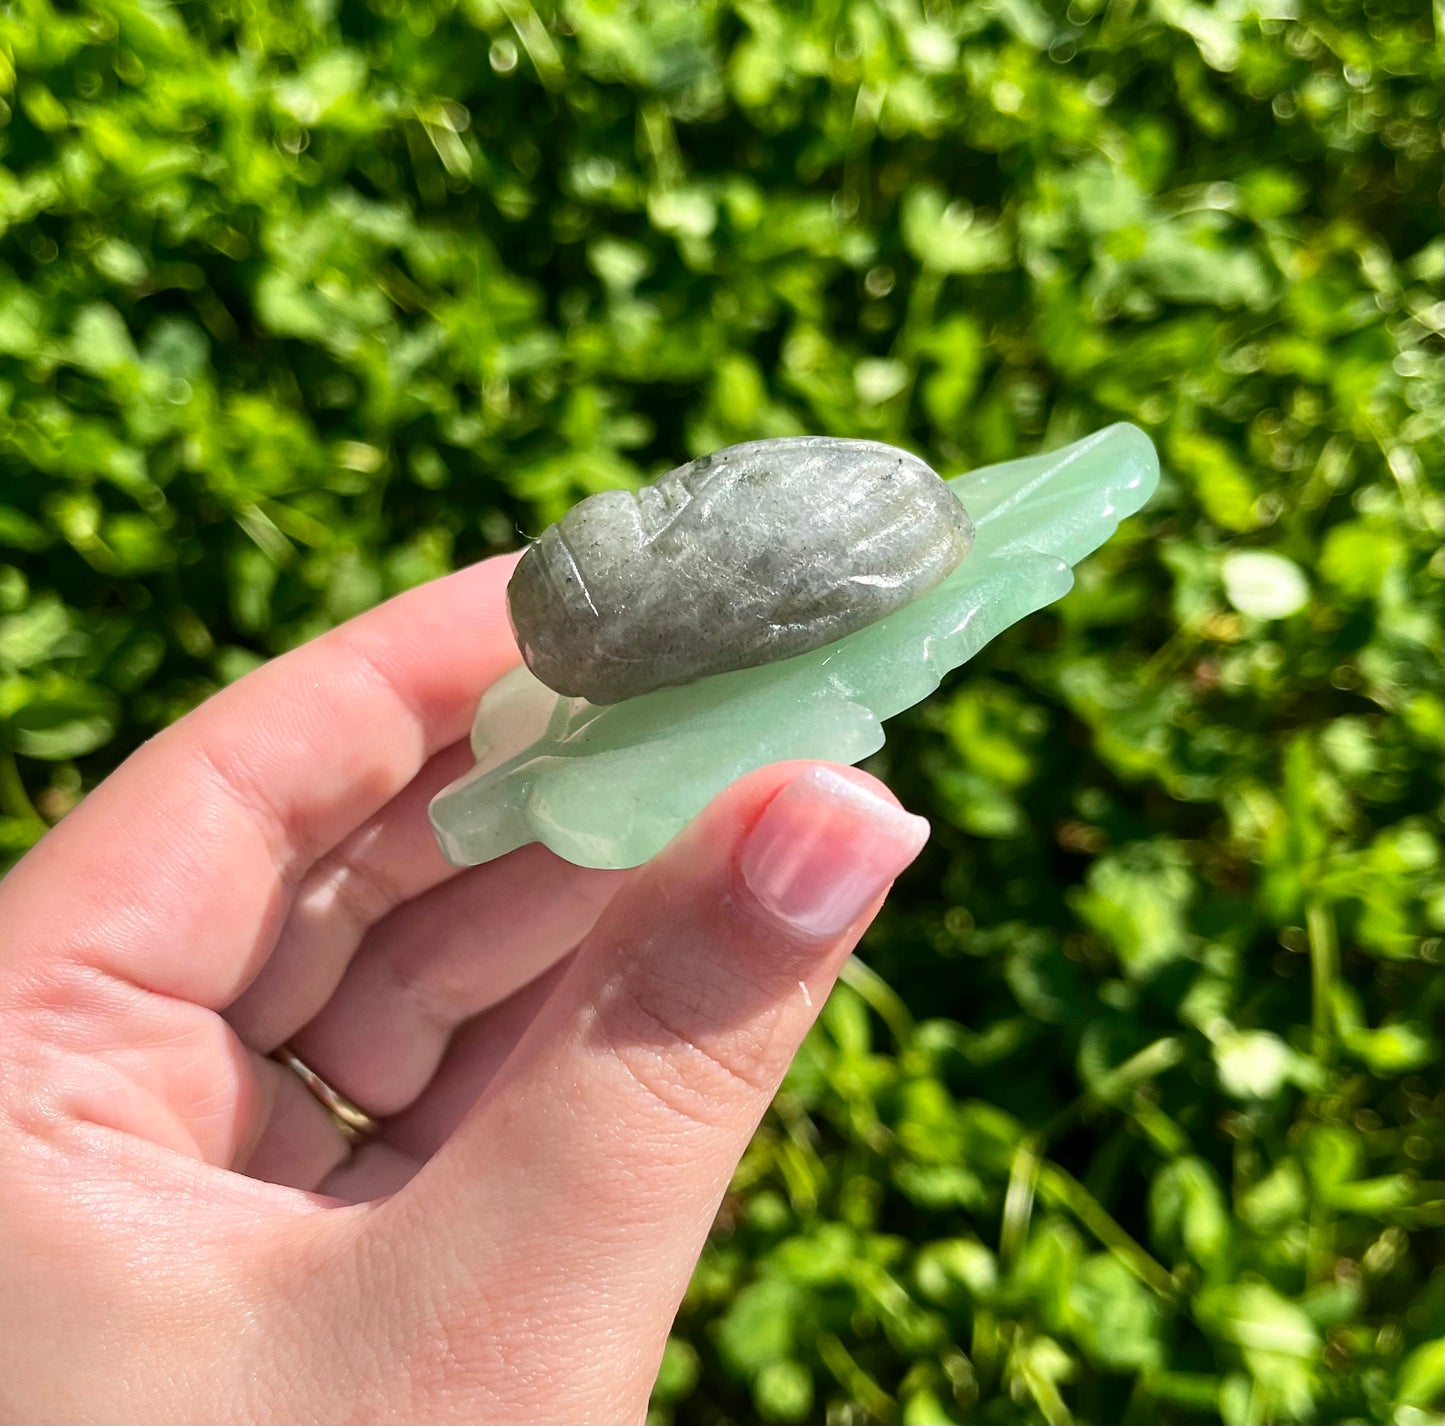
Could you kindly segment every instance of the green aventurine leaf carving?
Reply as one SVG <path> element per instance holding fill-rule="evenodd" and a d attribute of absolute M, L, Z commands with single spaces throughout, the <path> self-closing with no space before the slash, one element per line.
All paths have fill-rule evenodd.
<path fill-rule="evenodd" d="M 662 848 L 712 797 L 743 774 L 774 761 L 806 757 L 854 764 L 884 744 L 883 721 L 928 696 L 947 671 L 963 664 L 1009 625 L 1064 595 L 1072 585 L 1071 567 L 1106 541 L 1122 519 L 1142 508 L 1158 484 L 1158 460 L 1146 435 L 1120 423 L 1059 450 L 974 471 L 949 482 L 978 527 L 975 548 L 948 579 L 892 616 L 824 647 L 790 659 L 652 692 L 605 708 L 555 694 L 520 666 L 485 691 L 471 732 L 477 767 L 437 795 L 431 806 L 432 823 L 447 858 L 460 865 L 480 864 L 534 840 L 580 866 L 619 868 L 641 864 Z"/>

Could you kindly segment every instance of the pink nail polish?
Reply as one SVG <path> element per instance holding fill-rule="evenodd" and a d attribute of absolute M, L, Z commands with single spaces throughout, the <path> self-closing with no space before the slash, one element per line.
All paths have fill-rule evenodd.
<path fill-rule="evenodd" d="M 896 875 L 914 859 L 931 831 L 926 820 L 908 813 L 827 768 L 811 768 L 783 788 L 766 807 L 743 844 L 738 865 L 743 882 L 761 906 L 797 931 L 816 936 L 834 936 L 849 927 L 883 892 Z"/>

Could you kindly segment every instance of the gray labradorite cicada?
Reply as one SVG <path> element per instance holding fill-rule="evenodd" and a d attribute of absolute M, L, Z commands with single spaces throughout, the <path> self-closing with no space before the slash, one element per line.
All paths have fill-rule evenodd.
<path fill-rule="evenodd" d="M 512 623 L 526 663 L 541 682 L 560 693 L 607 705 L 659 688 L 786 658 L 827 644 L 887 616 L 942 581 L 968 553 L 974 537 L 973 523 L 947 485 L 920 458 L 882 443 L 825 436 L 757 441 L 730 447 L 678 467 L 640 491 L 604 491 L 582 500 L 528 549 L 509 582 L 508 599 Z"/>

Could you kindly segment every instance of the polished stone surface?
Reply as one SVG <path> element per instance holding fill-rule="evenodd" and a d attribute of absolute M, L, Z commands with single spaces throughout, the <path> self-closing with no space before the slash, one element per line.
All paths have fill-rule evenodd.
<path fill-rule="evenodd" d="M 977 523 L 977 541 L 968 558 L 937 586 L 888 616 L 831 644 L 778 662 L 717 675 L 605 707 L 555 694 L 521 666 L 498 681 L 481 698 L 471 736 L 478 765 L 432 800 L 431 817 L 441 848 L 459 866 L 484 862 L 534 840 L 579 865 L 630 867 L 651 858 L 716 794 L 746 772 L 781 759 L 806 758 L 853 764 L 883 745 L 883 721 L 927 696 L 947 671 L 963 663 L 1011 624 L 1068 592 L 1072 566 L 1109 539 L 1122 519 L 1141 509 L 1158 484 L 1158 458 L 1144 433 L 1122 423 L 1045 454 L 970 472 L 947 483 Z"/>
<path fill-rule="evenodd" d="M 582 500 L 528 550 L 508 586 L 509 610 L 524 660 L 538 679 L 557 692 L 603 706 L 710 675 L 785 659 L 835 641 L 888 615 L 940 583 L 966 556 L 975 535 L 968 515 L 942 480 L 919 458 L 883 443 L 826 437 L 798 437 L 743 443 L 694 460 L 639 491 L 606 491 Z"/>

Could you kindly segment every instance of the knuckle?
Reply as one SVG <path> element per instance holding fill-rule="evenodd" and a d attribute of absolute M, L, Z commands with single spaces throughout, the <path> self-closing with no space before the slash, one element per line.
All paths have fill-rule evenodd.
<path fill-rule="evenodd" d="M 764 995 L 755 979 L 712 958 L 701 966 L 690 957 L 669 962 L 665 956 L 651 955 L 644 969 L 634 966 L 618 973 L 594 1006 L 595 1024 L 603 1048 L 636 1090 L 670 1116 L 711 1129 L 735 1125 L 742 1114 L 755 1115 L 773 1093 L 792 1050 L 776 1034 L 780 1011 L 777 996 Z"/>
<path fill-rule="evenodd" d="M 190 754 L 199 766 L 203 776 L 217 792 L 260 830 L 278 875 L 285 883 L 294 884 L 297 868 L 310 860 L 307 848 L 298 848 L 301 830 L 288 807 L 268 791 L 263 781 L 250 770 L 243 754 L 222 739 L 212 737 L 206 724 L 198 723 L 199 734 L 189 745 Z"/>
<path fill-rule="evenodd" d="M 428 710 L 410 689 L 387 665 L 383 651 L 377 645 L 350 626 L 344 625 L 335 632 L 340 645 L 354 661 L 364 677 L 370 681 L 383 696 L 389 697 L 406 716 L 408 723 L 418 730 L 427 727 L 431 721 Z"/>
<path fill-rule="evenodd" d="M 350 922 L 359 937 L 406 900 L 406 892 L 382 867 L 379 861 L 362 853 L 324 862 L 315 873 L 318 881 L 326 886 L 333 902 Z"/>

